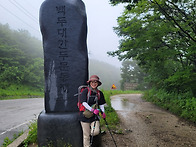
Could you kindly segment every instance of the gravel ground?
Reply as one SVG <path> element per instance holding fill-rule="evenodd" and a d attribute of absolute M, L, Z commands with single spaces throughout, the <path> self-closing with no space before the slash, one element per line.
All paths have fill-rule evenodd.
<path fill-rule="evenodd" d="M 141 99 L 142 95 L 138 94 L 125 94 L 121 95 L 114 96 L 110 99 L 121 98 L 126 107 L 126 103 L 131 103 L 132 107 L 131 109 L 121 110 L 123 109 L 116 110 L 120 118 L 120 125 L 119 127 L 123 130 L 123 134 L 117 134 L 113 133 L 114 139 L 118 147 L 196 147 L 196 125 L 185 121 L 170 113 L 164 110 L 163 110 L 149 102 L 147 102 Z M 107 131 L 102 137 L 102 141 L 103 147 L 115 147 L 114 143 L 110 134 Z"/>

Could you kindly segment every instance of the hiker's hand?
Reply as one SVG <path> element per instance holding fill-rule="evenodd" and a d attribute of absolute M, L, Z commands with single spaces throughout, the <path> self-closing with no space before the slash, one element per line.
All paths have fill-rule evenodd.
<path fill-rule="evenodd" d="M 106 118 L 106 114 L 103 112 L 101 115 L 104 120 Z"/>
<path fill-rule="evenodd" d="M 99 114 L 99 110 L 95 109 L 93 109 L 90 111 L 97 115 Z"/>

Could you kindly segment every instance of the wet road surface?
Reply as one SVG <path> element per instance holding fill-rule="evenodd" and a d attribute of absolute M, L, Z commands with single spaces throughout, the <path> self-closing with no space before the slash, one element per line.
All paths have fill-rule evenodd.
<path fill-rule="evenodd" d="M 112 106 L 116 111 L 120 119 L 119 129 L 122 131 L 122 134 L 113 134 L 116 141 L 118 147 L 196 147 L 196 125 L 193 124 L 182 119 L 175 115 L 171 114 L 171 113 L 156 106 L 151 103 L 146 101 L 141 98 L 143 96 L 140 94 L 123 94 L 119 95 L 115 95 L 111 97 L 111 102 Z M 102 138 L 103 143 L 103 147 L 115 147 L 110 135 L 107 131 L 106 134 Z"/>
<path fill-rule="evenodd" d="M 26 99 L 6 100 L 0 100 L 0 147 L 4 141 L 4 138 L 7 137 L 10 139 L 12 138 L 14 134 L 18 134 L 18 133 L 27 129 L 28 129 L 28 125 L 31 124 L 29 123 L 36 120 L 39 114 L 43 109 L 44 111 L 44 99 L 42 98 L 28 98 L 30 99 Z"/>

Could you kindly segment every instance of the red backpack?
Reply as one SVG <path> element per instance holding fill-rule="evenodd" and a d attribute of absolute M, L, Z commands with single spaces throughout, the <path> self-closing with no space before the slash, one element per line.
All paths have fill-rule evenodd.
<path fill-rule="evenodd" d="M 78 95 L 77 93 L 78 97 L 78 101 L 77 105 L 79 109 L 79 111 L 85 111 L 85 107 L 82 105 L 81 100 L 81 93 L 82 93 L 84 89 L 88 89 L 87 98 L 87 104 L 89 99 L 89 98 L 91 95 L 92 90 L 88 87 L 90 86 L 85 85 L 81 85 L 80 87 L 79 85 L 78 91 Z M 101 91 L 97 90 L 97 95 L 99 101 L 100 98 L 100 92 Z"/>

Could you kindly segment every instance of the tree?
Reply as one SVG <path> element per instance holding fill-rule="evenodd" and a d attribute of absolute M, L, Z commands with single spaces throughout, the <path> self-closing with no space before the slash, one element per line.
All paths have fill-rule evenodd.
<path fill-rule="evenodd" d="M 40 89 L 44 87 L 44 60 L 40 58 L 36 58 L 27 63 L 26 64 L 24 67 L 24 71 L 22 77 L 23 80 L 20 82 L 24 85 L 30 85 L 37 88 L 41 88 Z"/>
<path fill-rule="evenodd" d="M 15 30 L 11 30 L 7 24 L 5 25 L 1 25 L 0 23 L 0 53 L 1 51 L 0 58 L 0 79 L 1 83 L 0 88 L 6 89 L 7 88 L 11 85 L 26 85 L 34 87 L 41 89 L 43 89 L 44 85 L 43 62 L 43 50 L 41 45 L 41 41 L 31 36 L 28 31 L 22 30 L 17 31 Z"/>
<path fill-rule="evenodd" d="M 121 89 L 125 90 L 124 89 L 125 82 L 126 83 L 130 83 L 139 85 L 135 88 L 138 89 L 142 90 L 147 88 L 148 86 L 145 82 L 145 80 L 144 80 L 146 76 L 146 74 L 142 71 L 140 67 L 138 66 L 137 61 L 133 60 L 126 60 L 122 62 L 121 75 L 122 80 L 121 81 Z"/>
<path fill-rule="evenodd" d="M 114 28 L 115 32 L 121 37 L 123 38 L 120 42 L 118 51 L 108 52 L 109 55 L 116 56 L 121 60 L 126 59 L 130 59 L 132 58 L 138 61 L 139 66 L 146 72 L 148 73 L 148 79 L 150 83 L 158 88 L 163 88 L 169 91 L 175 91 L 179 92 L 192 91 L 196 95 L 195 90 L 196 92 L 196 49 L 195 51 L 196 43 L 196 28 L 195 30 L 196 23 L 195 19 L 196 11 L 196 2 L 192 0 L 193 1 L 183 0 L 122 0 L 111 0 L 111 4 L 126 3 L 126 8 L 122 16 L 118 17 L 118 26 Z"/>

